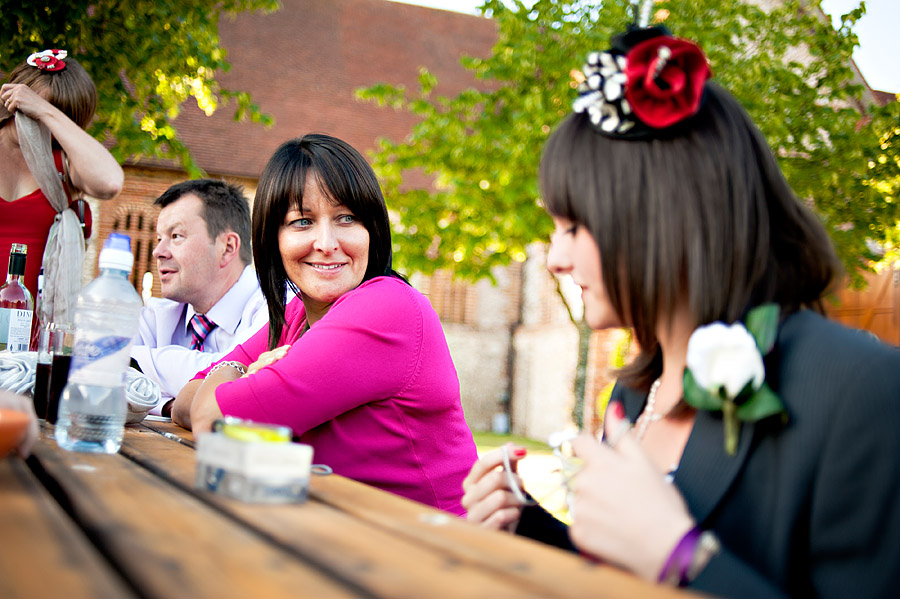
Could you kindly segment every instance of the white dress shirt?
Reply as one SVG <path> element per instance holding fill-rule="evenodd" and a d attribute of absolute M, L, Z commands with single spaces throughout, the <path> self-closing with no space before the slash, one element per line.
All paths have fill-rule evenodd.
<path fill-rule="evenodd" d="M 190 349 L 192 339 L 190 321 L 195 312 L 191 305 L 153 297 L 142 310 L 138 333 L 134 339 L 131 354 L 144 374 L 159 383 L 161 391 L 161 401 L 150 413 L 159 415 L 162 408 L 195 374 L 223 356 L 238 344 L 243 342 L 268 323 L 267 305 L 261 292 L 254 269 L 247 265 L 239 279 L 205 315 L 216 325 L 205 339 L 202 351 Z"/>

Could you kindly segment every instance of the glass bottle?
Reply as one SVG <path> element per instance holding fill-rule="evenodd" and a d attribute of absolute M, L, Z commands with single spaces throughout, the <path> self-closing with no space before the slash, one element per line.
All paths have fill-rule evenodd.
<path fill-rule="evenodd" d="M 31 337 L 32 322 L 34 306 L 32 296 L 23 283 L 27 254 L 27 248 L 26 244 L 13 243 L 11 246 L 8 271 L 6 283 L 0 286 L 0 350 L 8 349 L 15 352 L 28 352 Z"/>
<path fill-rule="evenodd" d="M 42 265 L 38 273 L 36 294 L 34 297 L 34 311 L 30 347 L 30 351 L 40 352 L 40 339 L 42 330 L 48 323 L 43 322 L 41 316 L 41 310 L 42 302 L 44 273 Z"/>

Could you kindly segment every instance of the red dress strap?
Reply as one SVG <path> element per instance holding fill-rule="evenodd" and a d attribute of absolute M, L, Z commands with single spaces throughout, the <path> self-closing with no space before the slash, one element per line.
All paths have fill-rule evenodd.
<path fill-rule="evenodd" d="M 53 150 L 54 163 L 69 202 L 69 206 L 74 210 L 82 226 L 84 237 L 86 239 L 90 238 L 92 231 L 92 216 L 90 205 L 81 197 L 81 193 L 73 194 L 74 187 L 72 187 L 69 178 L 67 164 L 61 148 Z M 77 196 L 73 199 L 73 195 Z"/>
<path fill-rule="evenodd" d="M 67 197 L 71 204 L 72 198 L 72 194 L 68 179 L 68 175 L 63 154 L 61 149 L 55 149 L 53 152 L 53 156 L 56 169 Z"/>

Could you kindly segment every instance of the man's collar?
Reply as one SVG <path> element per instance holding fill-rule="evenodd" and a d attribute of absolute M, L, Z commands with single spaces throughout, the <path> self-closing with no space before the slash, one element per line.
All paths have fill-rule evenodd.
<path fill-rule="evenodd" d="M 251 297 L 258 288 L 256 274 L 252 266 L 248 265 L 244 267 L 240 277 L 213 306 L 205 315 L 220 328 L 234 334 L 241 320 L 243 309 L 249 302 Z M 196 312 L 192 306 L 188 304 L 185 316 L 185 331 L 190 332 L 188 323 Z"/>

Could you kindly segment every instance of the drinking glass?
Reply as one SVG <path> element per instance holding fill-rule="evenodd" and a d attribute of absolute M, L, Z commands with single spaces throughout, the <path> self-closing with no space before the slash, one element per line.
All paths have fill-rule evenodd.
<path fill-rule="evenodd" d="M 47 396 L 47 403 L 46 418 L 49 423 L 56 424 L 58 414 L 59 400 L 62 392 L 66 385 L 73 351 L 74 329 L 70 324 L 51 323 L 52 331 L 50 335 L 51 351 L 51 360 L 50 375 Z"/>
<path fill-rule="evenodd" d="M 33 399 L 35 411 L 38 418 L 46 419 L 47 413 L 47 406 L 52 358 L 52 345 L 53 324 L 51 323 L 41 328 L 39 332 L 37 351 L 37 359 L 35 373 L 35 381 L 33 391 Z"/>

